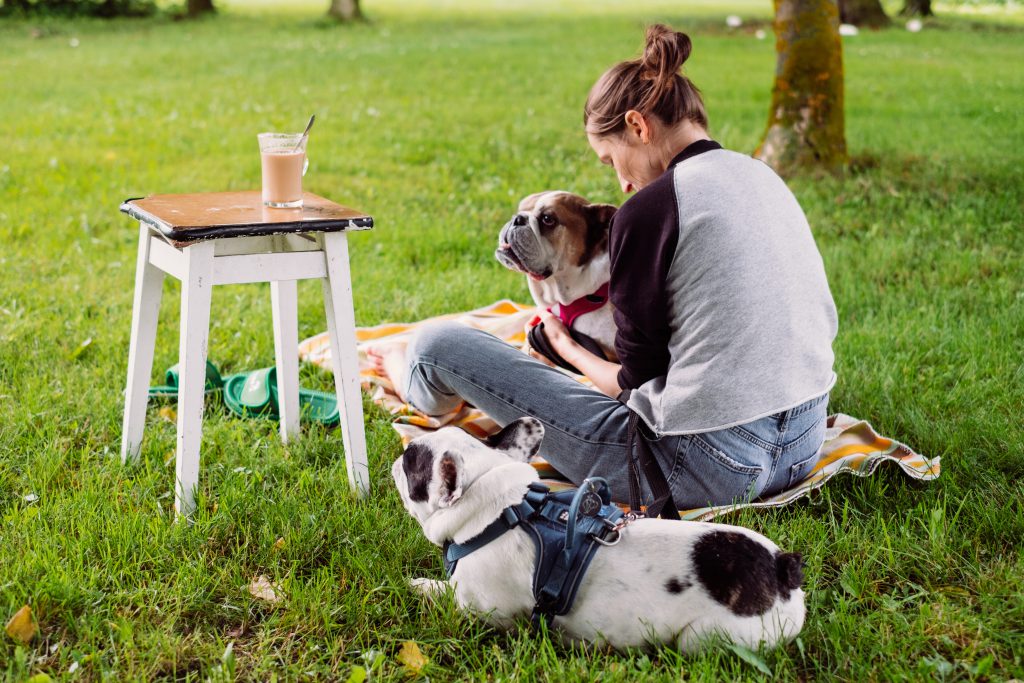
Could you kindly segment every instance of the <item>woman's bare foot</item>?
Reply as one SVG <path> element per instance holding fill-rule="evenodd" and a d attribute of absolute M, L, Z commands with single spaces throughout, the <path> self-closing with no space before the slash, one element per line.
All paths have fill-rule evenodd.
<path fill-rule="evenodd" d="M 395 394 L 405 403 L 406 399 L 404 394 L 406 379 L 406 350 L 407 344 L 397 344 L 393 343 L 382 347 L 368 347 L 366 351 L 368 359 L 375 373 L 389 381 Z"/>

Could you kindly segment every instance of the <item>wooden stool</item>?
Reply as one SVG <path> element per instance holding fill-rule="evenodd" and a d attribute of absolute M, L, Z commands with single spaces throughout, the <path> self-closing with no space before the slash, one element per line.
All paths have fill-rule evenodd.
<path fill-rule="evenodd" d="M 285 443 L 299 435 L 297 279 L 320 278 L 322 284 L 344 448 L 350 485 L 363 496 L 370 487 L 358 368 L 347 237 L 347 231 L 373 228 L 372 217 L 305 192 L 303 207 L 295 209 L 263 208 L 259 191 L 152 196 L 123 202 L 121 211 L 139 220 L 140 226 L 121 452 L 122 461 L 139 456 L 144 427 L 164 274 L 182 281 L 181 299 L 176 464 L 175 509 L 179 515 L 188 515 L 194 508 L 194 492 L 198 479 L 212 286 L 226 284 L 271 282 L 271 288 L 281 435 Z"/>

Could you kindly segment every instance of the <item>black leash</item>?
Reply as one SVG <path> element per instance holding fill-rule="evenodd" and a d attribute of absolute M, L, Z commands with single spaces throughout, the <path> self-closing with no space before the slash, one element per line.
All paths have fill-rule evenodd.
<path fill-rule="evenodd" d="M 647 506 L 645 516 L 651 518 L 660 516 L 666 519 L 679 520 L 678 510 L 663 472 L 639 426 L 640 416 L 634 411 L 627 408 L 630 413 L 627 432 L 627 456 L 629 468 L 630 512 L 639 514 L 641 510 L 641 475 L 646 478 L 654 499 L 651 505 Z M 625 406 L 631 392 L 627 389 L 619 394 L 618 399 Z"/>

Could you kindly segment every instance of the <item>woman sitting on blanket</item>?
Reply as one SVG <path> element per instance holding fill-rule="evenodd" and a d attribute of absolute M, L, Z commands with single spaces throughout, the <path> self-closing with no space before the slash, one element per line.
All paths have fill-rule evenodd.
<path fill-rule="evenodd" d="M 678 507 L 687 509 L 771 495 L 794 485 L 808 476 L 825 435 L 828 394 L 834 382 L 832 341 L 837 333 L 837 316 L 821 258 L 802 209 L 782 180 L 765 163 L 723 148 L 708 137 L 706 112 L 698 89 L 679 71 L 692 49 L 687 35 L 657 24 L 648 29 L 643 57 L 614 65 L 592 87 L 583 113 L 588 141 L 602 163 L 613 166 L 624 193 L 636 192 L 617 211 L 610 230 L 610 298 L 615 307 L 617 364 L 599 358 L 576 344 L 557 317 L 540 313 L 550 345 L 594 382 L 593 389 L 482 331 L 448 322 L 424 328 L 413 340 L 399 366 L 379 357 L 375 360 L 411 405 L 432 416 L 455 410 L 466 400 L 503 425 L 528 414 L 546 425 L 540 454 L 577 485 L 588 476 L 605 476 L 617 501 L 629 495 L 628 424 L 633 410 Z M 653 499 L 645 483 L 642 493 L 645 503 Z"/>

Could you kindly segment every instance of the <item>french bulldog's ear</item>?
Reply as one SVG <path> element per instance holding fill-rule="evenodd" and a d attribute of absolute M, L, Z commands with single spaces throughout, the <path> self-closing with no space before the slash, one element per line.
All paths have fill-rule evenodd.
<path fill-rule="evenodd" d="M 510 423 L 499 432 L 487 438 L 486 443 L 493 448 L 503 452 L 510 457 L 524 462 L 537 453 L 544 435 L 544 427 L 540 421 L 531 417 L 524 417 Z"/>
<path fill-rule="evenodd" d="M 438 472 L 440 489 L 439 494 L 438 505 L 441 509 L 449 507 L 461 498 L 463 491 L 463 461 L 461 456 L 449 451 L 442 454 L 438 467 Z"/>
<path fill-rule="evenodd" d="M 616 206 L 608 204 L 589 204 L 584 207 L 590 225 L 598 225 L 602 226 L 603 230 L 608 230 L 612 218 L 617 210 Z"/>

